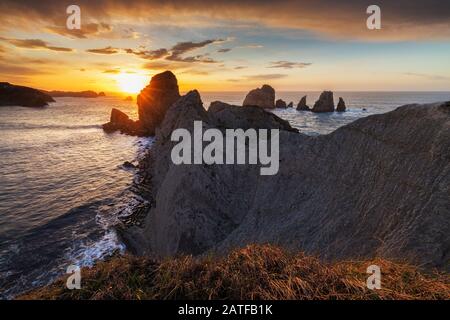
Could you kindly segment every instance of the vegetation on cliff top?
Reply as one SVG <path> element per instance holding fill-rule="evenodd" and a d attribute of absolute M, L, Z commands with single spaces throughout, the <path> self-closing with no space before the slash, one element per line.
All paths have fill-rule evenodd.
<path fill-rule="evenodd" d="M 324 264 L 317 258 L 300 253 L 291 253 L 272 245 L 252 245 L 241 249 L 235 250 L 225 257 L 211 257 L 197 258 L 186 256 L 158 261 L 147 258 L 130 256 L 115 257 L 107 261 L 98 263 L 95 267 L 82 269 L 81 290 L 67 290 L 65 284 L 67 278 L 62 278 L 51 285 L 29 292 L 18 299 L 450 299 L 450 276 L 442 274 L 423 274 L 415 267 L 402 263 L 396 263 L 382 259 L 376 259 L 365 261 L 346 261 L 329 264 Z M 367 276 L 366 268 L 373 264 L 380 266 L 382 274 L 380 290 L 369 290 L 366 285 Z"/>

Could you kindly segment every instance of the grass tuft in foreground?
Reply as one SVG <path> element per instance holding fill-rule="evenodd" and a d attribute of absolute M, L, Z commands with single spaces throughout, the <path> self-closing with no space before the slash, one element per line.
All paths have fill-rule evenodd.
<path fill-rule="evenodd" d="M 113 258 L 109 261 L 98 263 L 95 267 L 82 269 L 81 290 L 68 290 L 65 286 L 66 278 L 62 278 L 51 285 L 38 289 L 19 297 L 19 299 L 450 299 L 450 277 L 446 274 L 423 274 L 415 267 L 405 264 L 394 263 L 383 259 L 376 259 L 365 261 L 348 261 L 331 264 L 324 264 L 314 257 L 300 253 L 292 254 L 278 247 L 267 245 L 253 245 L 233 251 L 227 257 L 210 257 L 198 259 L 188 256 L 158 261 L 147 258 L 128 256 Z M 366 268 L 373 263 L 381 268 L 382 276 L 381 280 L 382 290 L 369 290 L 366 286 Z"/>

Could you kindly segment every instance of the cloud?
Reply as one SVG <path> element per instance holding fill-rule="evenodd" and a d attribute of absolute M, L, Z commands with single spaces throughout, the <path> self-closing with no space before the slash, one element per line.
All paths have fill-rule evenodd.
<path fill-rule="evenodd" d="M 240 70 L 248 68 L 249 67 L 243 66 L 237 66 L 233 68 L 236 70 Z"/>
<path fill-rule="evenodd" d="M 102 72 L 104 73 L 113 74 L 117 74 L 121 72 L 120 69 L 108 69 Z"/>
<path fill-rule="evenodd" d="M 170 55 L 165 58 L 168 60 L 174 61 L 193 62 L 198 62 L 213 63 L 218 62 L 204 55 L 199 55 L 187 57 L 183 58 L 182 55 L 196 49 L 202 48 L 215 43 L 220 43 L 225 40 L 219 39 L 211 39 L 199 42 L 191 42 L 193 41 L 185 42 L 180 42 L 178 43 L 170 49 Z"/>
<path fill-rule="evenodd" d="M 376 31 L 368 30 L 365 23 L 368 16 L 366 10 L 371 3 L 367 1 L 353 0 L 342 1 L 328 0 L 311 1 L 307 0 L 280 0 L 274 5 L 272 1 L 250 0 L 242 1 L 216 0 L 212 6 L 210 1 L 202 0 L 173 0 L 168 2 L 157 0 L 118 0 L 114 1 L 102 0 L 77 0 L 77 4 L 82 8 L 83 21 L 97 21 L 146 22 L 170 25 L 218 25 L 225 22 L 238 28 L 253 26 L 284 28 L 313 32 L 337 38 L 375 40 L 450 39 L 450 1 L 429 0 L 425 3 L 421 0 L 378 0 L 376 4 L 382 9 L 382 29 Z M 33 1 L 1 0 L 0 5 L 0 17 L 2 25 L 14 29 L 26 27 L 33 23 L 48 26 L 64 26 L 67 18 L 65 7 L 54 1 L 48 0 Z M 79 34 L 74 36 L 83 37 L 89 34 L 88 30 L 84 31 L 83 26 Z M 65 34 L 71 33 L 60 29 Z"/>
<path fill-rule="evenodd" d="M 33 49 L 45 49 L 54 51 L 65 52 L 70 52 L 74 49 L 63 47 L 51 46 L 46 42 L 42 40 L 38 39 L 14 39 L 0 38 L 0 40 L 7 42 L 15 46 L 20 48 Z"/>
<path fill-rule="evenodd" d="M 312 65 L 312 63 L 298 62 L 281 61 L 277 61 L 275 62 L 271 62 L 271 66 L 267 67 L 270 68 L 282 68 L 287 69 L 300 68 L 304 68 L 308 66 Z"/>
<path fill-rule="evenodd" d="M 112 26 L 106 23 L 86 23 L 82 25 L 81 29 L 68 29 L 65 25 L 57 26 L 47 26 L 46 29 L 51 32 L 59 35 L 82 39 L 94 36 L 104 35 L 108 33 L 112 32 L 113 28 Z"/>
<path fill-rule="evenodd" d="M 233 49 L 229 48 L 225 48 L 217 50 L 218 53 L 226 53 L 231 51 Z"/>
<path fill-rule="evenodd" d="M 144 59 L 150 60 L 154 60 L 163 59 L 168 61 L 177 62 L 188 62 L 193 63 L 197 62 L 206 63 L 216 63 L 219 62 L 209 57 L 208 53 L 195 55 L 185 57 L 184 55 L 188 53 L 197 49 L 203 48 L 211 44 L 220 43 L 226 40 L 218 39 L 211 39 L 198 42 L 180 42 L 176 44 L 170 49 L 162 48 L 154 50 L 148 50 L 140 49 L 142 50 L 125 49 L 123 50 L 127 53 L 136 55 Z"/>
<path fill-rule="evenodd" d="M 239 79 L 235 78 L 233 79 L 229 79 L 227 80 L 233 82 L 246 81 L 244 80 L 251 81 L 257 81 L 274 80 L 284 78 L 288 76 L 284 74 L 258 74 L 256 75 L 251 75 L 243 76 L 243 77 Z"/>
<path fill-rule="evenodd" d="M 160 48 L 162 49 L 150 50 L 141 50 L 125 49 L 125 52 L 130 54 L 134 54 L 142 58 L 150 60 L 154 60 L 162 58 L 168 55 L 169 51 L 164 48 Z"/>
<path fill-rule="evenodd" d="M 404 73 L 404 75 L 409 76 L 417 77 L 426 79 L 430 80 L 439 81 L 449 81 L 450 79 L 450 77 L 446 76 L 435 75 L 429 74 L 418 73 L 406 72 L 408 73 Z"/>
<path fill-rule="evenodd" d="M 86 52 L 98 54 L 105 54 L 109 55 L 111 54 L 115 54 L 119 52 L 119 49 L 108 46 L 108 47 L 96 49 L 90 49 L 86 50 Z"/>

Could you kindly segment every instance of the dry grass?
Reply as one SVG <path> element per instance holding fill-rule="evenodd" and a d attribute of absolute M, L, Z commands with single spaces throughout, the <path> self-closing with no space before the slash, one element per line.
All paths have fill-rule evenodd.
<path fill-rule="evenodd" d="M 20 297 L 20 299 L 320 299 L 450 299 L 450 278 L 448 274 L 423 274 L 415 267 L 379 259 L 358 262 L 352 261 L 325 265 L 316 258 L 302 254 L 291 254 L 277 247 L 269 245 L 252 245 L 245 248 L 233 251 L 227 257 L 212 257 L 197 259 L 189 256 L 165 260 L 160 262 L 149 259 L 129 256 L 113 258 L 109 261 L 98 263 L 93 269 L 82 269 L 82 290 L 65 290 L 65 279 L 61 279 L 49 286 L 38 289 Z M 369 290 L 366 286 L 366 267 L 373 264 L 380 266 L 382 274 L 382 290 Z"/>

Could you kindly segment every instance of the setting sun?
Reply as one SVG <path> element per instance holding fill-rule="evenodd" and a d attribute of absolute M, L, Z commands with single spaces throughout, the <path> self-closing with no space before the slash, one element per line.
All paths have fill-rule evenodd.
<path fill-rule="evenodd" d="M 148 81 L 148 77 L 147 77 L 143 75 L 134 74 L 122 73 L 118 75 L 116 79 L 119 86 L 122 92 L 134 94 L 139 93 L 146 85 Z"/>

